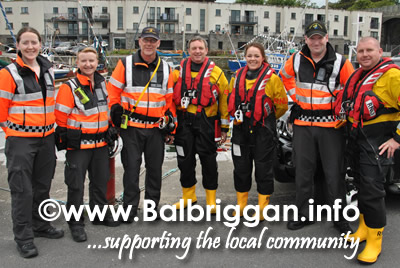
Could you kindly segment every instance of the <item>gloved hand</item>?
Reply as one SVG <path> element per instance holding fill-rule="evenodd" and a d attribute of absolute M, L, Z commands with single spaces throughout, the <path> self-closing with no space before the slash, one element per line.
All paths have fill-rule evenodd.
<path fill-rule="evenodd" d="M 106 141 L 108 145 L 113 145 L 114 141 L 118 139 L 118 130 L 114 127 L 110 125 L 105 135 L 105 141 Z"/>
<path fill-rule="evenodd" d="M 119 104 L 114 104 L 111 108 L 110 114 L 112 122 L 113 122 L 114 126 L 119 128 L 121 125 L 122 116 L 123 112 L 123 107 Z"/>
<path fill-rule="evenodd" d="M 291 108 L 290 110 L 289 123 L 294 123 L 295 119 L 297 119 L 300 115 L 301 111 L 301 107 L 296 103 L 294 103 Z"/>
<path fill-rule="evenodd" d="M 55 130 L 55 144 L 58 151 L 62 150 L 67 149 L 67 129 L 68 128 L 64 127 L 57 126 Z"/>

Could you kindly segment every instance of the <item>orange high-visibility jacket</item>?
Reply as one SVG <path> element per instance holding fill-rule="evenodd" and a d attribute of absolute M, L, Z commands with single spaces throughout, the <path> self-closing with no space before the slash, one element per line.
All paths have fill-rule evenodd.
<path fill-rule="evenodd" d="M 145 86 L 149 81 L 154 70 L 155 70 L 159 57 L 158 55 L 153 63 L 148 64 L 144 62 L 140 55 L 140 50 L 133 55 L 128 56 L 124 59 L 119 61 L 111 77 L 107 86 L 110 101 L 109 105 L 110 109 L 114 104 L 121 104 L 124 109 L 131 112 L 143 90 Z M 151 128 L 158 127 L 159 124 L 142 118 L 162 118 L 167 110 L 171 112 L 176 123 L 176 109 L 173 103 L 173 81 L 171 69 L 166 61 L 162 60 L 156 73 L 138 104 L 134 112 L 142 117 L 139 121 L 132 115 L 127 126 L 143 128 Z"/>
<path fill-rule="evenodd" d="M 54 125 L 55 121 L 54 110 L 55 102 L 54 97 L 55 93 L 54 82 L 54 74 L 52 65 L 48 60 L 41 56 L 37 56 L 37 61 L 41 67 L 42 86 L 34 70 L 24 63 L 18 54 L 16 62 L 9 65 L 0 71 L 0 125 L 7 136 L 32 137 L 44 137 L 49 135 L 54 132 Z"/>
<path fill-rule="evenodd" d="M 301 51 L 292 55 L 286 63 L 284 67 L 280 72 L 286 90 L 294 102 L 296 102 L 302 109 L 300 116 L 294 122 L 294 124 L 304 126 L 334 127 L 336 123 L 337 119 L 334 113 L 334 107 L 335 97 L 339 91 L 343 89 L 345 83 L 354 70 L 350 62 L 341 55 L 335 52 L 331 45 L 328 42 L 326 55 L 318 64 L 319 68 L 317 69 L 316 64 L 311 57 L 310 51 L 306 44 Z M 326 70 L 328 77 L 324 76 L 324 79 L 319 79 L 317 71 L 323 68 Z"/>
<path fill-rule="evenodd" d="M 55 111 L 57 125 L 61 127 L 65 127 L 69 129 L 76 129 L 82 131 L 80 147 L 82 149 L 87 149 L 106 146 L 105 138 L 105 134 L 108 128 L 109 123 L 108 108 L 108 99 L 105 81 L 103 77 L 99 73 L 95 72 L 94 77 L 94 89 L 90 80 L 87 76 L 82 75 L 78 72 L 75 78 L 70 80 L 62 85 L 61 86 L 57 95 Z M 89 101 L 83 105 L 75 92 L 75 91 L 79 86 L 88 97 Z"/>

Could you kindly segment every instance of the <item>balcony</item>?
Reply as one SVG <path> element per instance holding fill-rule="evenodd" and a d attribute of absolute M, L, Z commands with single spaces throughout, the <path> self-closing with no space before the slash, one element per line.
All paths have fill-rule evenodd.
<path fill-rule="evenodd" d="M 45 13 L 44 16 L 44 20 L 48 22 L 71 22 L 82 21 L 86 21 L 87 19 L 83 13 L 61 13 L 57 14 L 49 13 Z M 108 13 L 95 13 L 90 15 L 89 18 L 92 22 L 97 22 L 110 21 L 110 14 Z"/>
<path fill-rule="evenodd" d="M 256 15 L 255 17 L 245 16 L 240 17 L 238 16 L 230 16 L 229 19 L 229 24 L 233 24 L 248 25 L 254 25 L 258 24 L 258 18 Z"/>
<path fill-rule="evenodd" d="M 57 35 L 60 37 L 69 37 L 73 36 L 80 37 L 87 37 L 88 35 L 88 29 L 73 30 L 69 29 L 59 29 L 59 33 Z M 94 32 L 97 36 L 102 35 L 108 35 L 109 33 L 109 29 L 97 28 L 93 28 Z M 91 34 L 92 36 L 92 33 Z"/>
<path fill-rule="evenodd" d="M 179 14 L 172 15 L 172 14 L 163 13 L 158 16 L 157 19 L 157 23 L 161 22 L 170 23 L 178 23 L 179 21 Z M 155 14 L 149 14 L 148 12 L 147 17 L 147 22 L 153 22 L 154 24 L 155 18 Z"/>

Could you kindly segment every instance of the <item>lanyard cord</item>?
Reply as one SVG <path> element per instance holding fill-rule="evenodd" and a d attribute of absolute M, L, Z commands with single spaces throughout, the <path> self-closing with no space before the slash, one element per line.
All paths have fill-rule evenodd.
<path fill-rule="evenodd" d="M 131 113 L 133 113 L 137 107 L 137 106 L 144 94 L 150 83 L 154 77 L 157 72 L 157 70 L 158 70 L 161 60 L 159 56 L 157 65 L 151 77 L 150 78 L 150 79 L 146 85 L 141 93 L 141 94 L 133 107 L 131 111 Z"/>

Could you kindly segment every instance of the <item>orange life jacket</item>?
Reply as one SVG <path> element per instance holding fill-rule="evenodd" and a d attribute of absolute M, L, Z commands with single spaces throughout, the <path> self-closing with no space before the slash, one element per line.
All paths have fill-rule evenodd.
<path fill-rule="evenodd" d="M 267 63 L 263 63 L 263 67 L 260 71 L 256 81 L 253 85 L 252 88 L 247 91 L 245 87 L 246 87 L 246 75 L 248 70 L 248 66 L 246 66 L 237 71 L 234 84 L 234 87 L 228 98 L 228 111 L 233 117 L 235 112 L 241 106 L 248 106 L 248 110 L 244 111 L 244 115 L 249 118 L 254 120 L 253 124 L 255 125 L 258 122 L 263 121 L 263 119 L 268 117 L 270 114 L 274 113 L 274 109 L 273 101 L 266 95 L 265 90 L 266 83 L 267 83 L 274 72 L 272 68 Z"/>
<path fill-rule="evenodd" d="M 215 65 L 208 57 L 206 57 L 199 71 L 197 76 L 193 79 L 191 75 L 191 66 L 192 62 L 191 58 L 185 59 L 181 62 L 180 76 L 177 82 L 174 87 L 174 93 L 173 98 L 176 105 L 179 106 L 181 105 L 181 99 L 184 97 L 190 97 L 190 103 L 199 107 L 198 110 L 200 112 L 202 107 L 207 107 L 212 105 L 216 102 L 218 98 L 218 94 L 219 90 L 217 84 L 211 84 L 210 79 L 211 73 Z"/>

